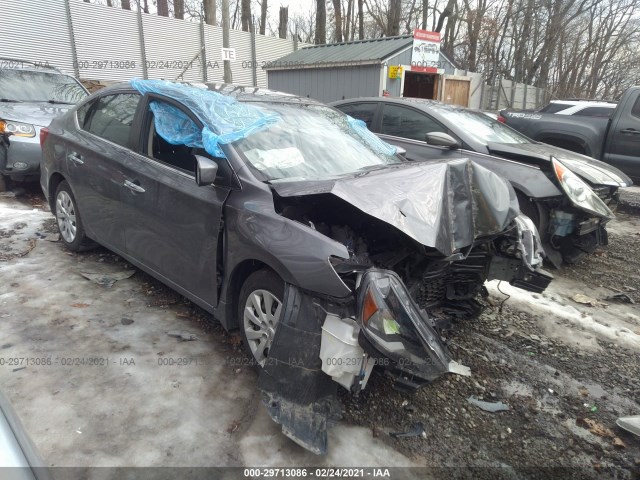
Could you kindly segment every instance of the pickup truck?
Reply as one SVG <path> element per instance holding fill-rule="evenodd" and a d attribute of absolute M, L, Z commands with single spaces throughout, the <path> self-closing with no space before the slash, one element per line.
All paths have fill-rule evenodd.
<path fill-rule="evenodd" d="M 598 159 L 617 167 L 635 180 L 640 180 L 640 86 L 630 87 L 624 94 L 609 118 L 564 116 L 547 113 L 532 112 L 500 111 L 504 123 L 534 140 L 563 148 Z"/>

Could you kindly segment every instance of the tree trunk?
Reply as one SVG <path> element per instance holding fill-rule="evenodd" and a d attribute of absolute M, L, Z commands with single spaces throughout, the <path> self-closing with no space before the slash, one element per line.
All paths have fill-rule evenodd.
<path fill-rule="evenodd" d="M 435 29 L 435 32 L 441 32 L 442 29 L 444 24 L 445 19 L 450 16 L 453 12 L 455 5 L 455 0 L 449 0 L 445 8 L 442 12 L 438 20 L 438 23 Z"/>
<path fill-rule="evenodd" d="M 148 0 L 144 0 L 143 3 L 143 12 L 148 14 L 149 13 L 149 9 Z"/>
<path fill-rule="evenodd" d="M 129 10 L 131 10 L 131 4 L 130 0 L 122 0 L 122 9 Z"/>
<path fill-rule="evenodd" d="M 428 10 L 428 0 L 422 0 L 422 12 L 421 29 L 426 30 L 427 26 Z"/>
<path fill-rule="evenodd" d="M 243 31 L 250 31 L 251 15 L 251 0 L 241 0 L 241 23 Z"/>
<path fill-rule="evenodd" d="M 166 0 L 158 0 L 157 3 L 157 12 L 159 16 L 169 17 L 168 5 L 168 1 Z M 124 0 L 123 2 L 123 9 L 124 7 Z"/>
<path fill-rule="evenodd" d="M 364 21 L 363 4 L 363 0 L 358 0 L 358 38 L 361 40 L 365 39 L 364 38 Z"/>
<path fill-rule="evenodd" d="M 265 35 L 267 18 L 267 13 L 268 5 L 267 0 L 262 0 L 261 5 L 260 28 L 259 32 L 261 35 Z M 280 37 L 282 38 L 286 38 L 286 24 L 285 26 L 285 37 Z M 279 14 L 282 15 L 282 13 Z"/>
<path fill-rule="evenodd" d="M 174 17 L 177 19 L 184 19 L 184 0 L 174 0 Z"/>
<path fill-rule="evenodd" d="M 333 5 L 334 9 L 335 23 L 335 41 L 338 43 L 342 43 L 343 39 L 342 24 L 341 0 L 332 0 Z"/>
<path fill-rule="evenodd" d="M 343 30 L 344 30 L 344 41 L 348 41 L 351 39 L 350 36 L 352 33 L 351 26 L 353 11 L 353 0 L 348 0 L 347 7 L 347 12 Z"/>
<path fill-rule="evenodd" d="M 113 7 L 113 5 L 112 0 L 107 0 L 107 6 L 109 7 Z"/>
<path fill-rule="evenodd" d="M 400 28 L 401 6 L 401 0 L 390 0 L 389 6 L 387 28 L 387 32 L 388 36 L 395 36 L 399 35 Z"/>
<path fill-rule="evenodd" d="M 285 39 L 287 38 L 288 24 L 288 7 L 280 7 L 279 12 L 279 25 L 278 30 L 279 34 L 279 38 Z"/>
<path fill-rule="evenodd" d="M 204 12 L 204 20 L 206 24 L 211 25 L 216 25 L 216 0 L 203 0 Z"/>
<path fill-rule="evenodd" d="M 315 44 L 326 44 L 326 7 L 325 0 L 316 0 L 316 19 L 315 40 Z"/>

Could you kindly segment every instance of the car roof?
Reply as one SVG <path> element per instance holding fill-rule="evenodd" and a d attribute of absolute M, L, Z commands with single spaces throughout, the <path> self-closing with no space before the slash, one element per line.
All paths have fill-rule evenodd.
<path fill-rule="evenodd" d="M 241 102 L 284 103 L 302 105 L 324 105 L 323 103 L 312 99 L 291 94 L 259 87 L 220 83 L 175 82 L 184 84 L 199 89 L 205 88 L 234 98 Z M 113 90 L 122 90 L 123 88 L 135 90 L 129 82 L 121 82 L 100 90 L 96 93 L 107 92 Z"/>

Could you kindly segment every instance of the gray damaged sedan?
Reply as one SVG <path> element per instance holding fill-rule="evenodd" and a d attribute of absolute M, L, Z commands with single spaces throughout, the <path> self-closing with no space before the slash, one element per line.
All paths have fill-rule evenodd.
<path fill-rule="evenodd" d="M 468 374 L 468 369 L 452 358 L 440 334 L 457 318 L 470 318 L 479 313 L 478 295 L 486 294 L 483 284 L 488 279 L 501 279 L 526 290 L 542 292 L 552 277 L 540 269 L 543 254 L 535 227 L 519 210 L 513 187 L 492 172 L 463 158 L 436 164 L 408 163 L 357 120 L 312 100 L 257 88 L 134 80 L 96 93 L 42 130 L 43 154 L 41 182 L 67 248 L 78 251 L 96 241 L 153 275 L 214 315 L 227 330 L 240 330 L 249 354 L 259 368 L 259 382 L 269 414 L 293 440 L 317 454 L 327 452 L 327 426 L 339 415 L 338 384 L 354 393 L 364 389 L 375 364 L 386 371 L 401 388 L 416 389 L 445 373 Z"/>

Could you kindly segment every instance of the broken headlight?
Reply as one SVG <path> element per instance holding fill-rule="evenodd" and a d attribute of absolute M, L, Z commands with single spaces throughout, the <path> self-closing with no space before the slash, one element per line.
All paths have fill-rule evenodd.
<path fill-rule="evenodd" d="M 363 276 L 359 289 L 358 302 L 358 317 L 362 333 L 371 345 L 382 354 L 390 359 L 399 369 L 409 372 L 427 380 L 434 379 L 444 372 L 455 371 L 461 374 L 464 368 L 452 360 L 424 311 L 419 310 L 403 283 L 394 271 L 370 269 Z"/>
<path fill-rule="evenodd" d="M 586 183 L 556 158 L 551 158 L 554 172 L 562 188 L 573 204 L 575 206 L 592 214 L 609 218 L 614 218 L 614 214 Z"/>

